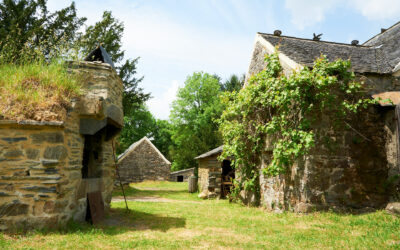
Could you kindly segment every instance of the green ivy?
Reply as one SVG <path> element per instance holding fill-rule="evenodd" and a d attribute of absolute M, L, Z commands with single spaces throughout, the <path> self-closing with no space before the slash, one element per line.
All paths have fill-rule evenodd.
<path fill-rule="evenodd" d="M 316 60 L 312 68 L 304 67 L 297 71 L 293 71 L 289 76 L 285 75 L 277 52 L 265 56 L 266 66 L 264 70 L 250 78 L 246 87 L 237 92 L 228 92 L 223 95 L 222 100 L 226 108 L 219 120 L 220 128 L 224 142 L 224 151 L 220 158 L 233 157 L 233 163 L 239 176 L 235 182 L 233 196 L 237 196 L 240 190 L 249 190 L 258 193 L 257 186 L 262 154 L 266 147 L 266 141 L 272 140 L 272 160 L 263 170 L 264 175 L 275 176 L 281 174 L 300 157 L 306 155 L 315 145 L 317 133 L 313 126 L 320 119 L 322 114 L 328 115 L 333 127 L 345 126 L 344 121 L 361 108 L 365 108 L 376 101 L 363 97 L 363 83 L 355 81 L 355 76 L 351 69 L 350 61 L 338 60 L 330 63 L 324 55 Z"/>

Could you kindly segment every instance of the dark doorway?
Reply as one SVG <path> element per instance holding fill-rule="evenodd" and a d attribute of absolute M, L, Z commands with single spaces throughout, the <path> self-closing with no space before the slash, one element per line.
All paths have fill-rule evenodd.
<path fill-rule="evenodd" d="M 102 131 L 100 131 L 94 135 L 84 135 L 84 147 L 83 151 L 82 170 L 81 168 L 82 174 L 82 179 L 93 178 L 101 178 L 101 171 L 100 167 L 102 162 L 102 146 L 104 134 Z"/>
<path fill-rule="evenodd" d="M 183 182 L 184 179 L 182 175 L 178 175 L 180 176 L 177 176 L 177 182 Z"/>
<path fill-rule="evenodd" d="M 102 199 L 101 190 L 101 184 L 103 156 L 103 145 L 105 138 L 107 130 L 103 129 L 93 135 L 84 135 L 84 143 L 81 174 L 82 172 L 82 178 L 85 182 L 88 188 L 87 192 L 87 198 L 86 213 L 85 220 L 91 224 L 95 224 L 99 222 L 104 216 L 104 204 Z M 90 192 L 88 191 L 90 188 Z"/>
<path fill-rule="evenodd" d="M 234 169 L 231 164 L 231 161 L 227 160 L 225 160 L 222 162 L 222 166 L 221 185 L 221 198 L 225 198 L 230 192 L 231 188 L 233 184 L 233 179 L 235 179 L 235 173 Z"/>

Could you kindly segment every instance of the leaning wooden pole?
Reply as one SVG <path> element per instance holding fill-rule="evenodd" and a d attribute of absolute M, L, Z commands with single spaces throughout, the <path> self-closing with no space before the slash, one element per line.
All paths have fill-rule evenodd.
<path fill-rule="evenodd" d="M 115 167 L 116 169 L 116 171 L 120 185 L 124 198 L 127 212 L 129 212 L 128 204 L 127 203 L 126 196 L 124 190 L 124 188 L 122 184 L 120 175 L 119 173 L 117 161 L 115 153 L 114 139 L 113 138 L 112 143 L 113 155 Z"/>

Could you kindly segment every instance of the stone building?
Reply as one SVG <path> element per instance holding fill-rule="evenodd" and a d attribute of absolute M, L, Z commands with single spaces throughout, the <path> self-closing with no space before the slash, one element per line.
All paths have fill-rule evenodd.
<path fill-rule="evenodd" d="M 120 177 L 122 183 L 141 182 L 147 180 L 169 180 L 170 170 L 171 164 L 164 156 L 152 143 L 147 137 L 143 137 L 142 139 L 134 143 L 123 153 L 118 157 L 118 168 Z"/>
<path fill-rule="evenodd" d="M 261 199 L 261 204 L 272 210 L 288 210 L 302 212 L 331 208 L 356 209 L 369 207 L 374 208 L 382 208 L 387 205 L 393 209 L 400 209 L 398 201 L 399 197 L 399 116 L 396 112 L 400 99 L 400 48 L 399 44 L 400 34 L 400 24 L 398 23 L 359 46 L 357 41 L 347 44 L 283 36 L 278 31 L 273 34 L 257 33 L 252 57 L 247 75 L 247 79 L 252 75 L 260 71 L 265 67 L 264 58 L 265 53 L 274 53 L 275 46 L 279 46 L 279 57 L 285 73 L 288 74 L 303 67 L 312 67 L 313 61 L 322 54 L 326 55 L 329 60 L 342 59 L 350 59 L 353 70 L 356 74 L 357 79 L 366 83 L 366 95 L 375 97 L 390 98 L 394 103 L 380 101 L 380 105 L 376 105 L 351 118 L 347 127 L 339 131 L 326 130 L 327 118 L 322 115 L 318 123 L 313 126 L 318 136 L 314 149 L 306 156 L 298 160 L 285 174 L 272 178 L 261 175 L 260 179 Z M 262 162 L 260 169 L 267 166 L 271 159 L 273 141 L 267 140 L 267 146 L 265 151 L 261 156 Z M 327 137 L 331 143 L 329 145 L 324 142 Z"/>
<path fill-rule="evenodd" d="M 213 197 L 221 198 L 225 198 L 227 194 L 229 194 L 232 185 L 232 181 L 235 177 L 235 172 L 233 168 L 229 159 L 226 159 L 221 162 L 217 159 L 223 151 L 223 145 L 210 151 L 196 157 L 198 161 L 198 179 L 200 194 L 199 196 L 203 198 L 215 198 Z"/>
<path fill-rule="evenodd" d="M 22 121 L 0 120 L 0 230 L 28 229 L 35 228 L 63 226 L 68 220 L 87 221 L 97 222 L 101 215 L 108 211 L 114 182 L 113 139 L 123 126 L 122 100 L 123 85 L 116 72 L 110 64 L 101 62 L 69 62 L 69 71 L 84 74 L 83 90 L 84 94 L 80 98 L 72 100 L 71 107 L 67 112 L 65 121 L 56 122 Z M 95 212 L 97 217 L 91 217 Z"/>
<path fill-rule="evenodd" d="M 187 182 L 189 177 L 192 176 L 194 176 L 194 172 L 195 168 L 188 168 L 190 169 L 185 169 L 177 171 L 171 172 L 170 175 L 169 180 L 175 182 Z"/>

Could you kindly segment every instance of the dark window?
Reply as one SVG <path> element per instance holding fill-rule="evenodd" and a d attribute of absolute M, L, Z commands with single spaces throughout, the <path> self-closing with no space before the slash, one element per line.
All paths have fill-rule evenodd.
<path fill-rule="evenodd" d="M 177 182 L 183 182 L 183 178 L 184 179 L 182 175 L 178 175 L 180 176 L 177 176 Z"/>

